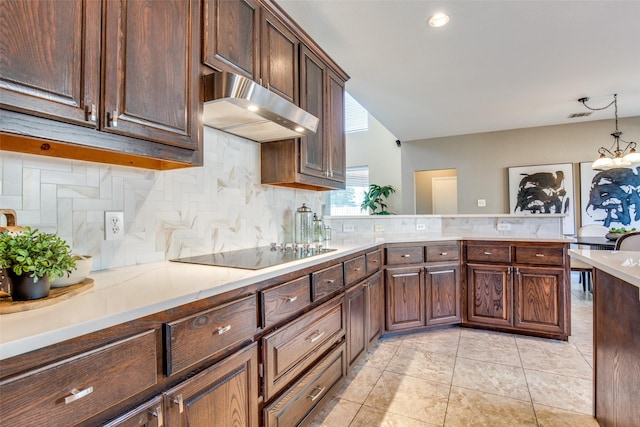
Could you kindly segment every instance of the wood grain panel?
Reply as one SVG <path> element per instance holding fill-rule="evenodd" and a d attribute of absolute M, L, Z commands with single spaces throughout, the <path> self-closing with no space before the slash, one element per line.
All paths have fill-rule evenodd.
<path fill-rule="evenodd" d="M 293 281 L 265 290 L 261 292 L 262 308 L 264 315 L 264 327 L 267 328 L 291 317 L 308 307 L 311 303 L 311 295 L 310 276 L 307 275 Z"/>
<path fill-rule="evenodd" d="M 468 300 L 467 305 L 468 312 L 468 320 L 482 324 L 501 326 L 512 326 L 512 287 L 510 267 L 506 266 L 499 266 L 467 264 L 467 271 L 468 276 L 467 285 Z"/>
<path fill-rule="evenodd" d="M 388 247 L 385 249 L 386 255 L 386 264 L 389 265 L 415 264 L 424 262 L 424 246 L 408 246 L 406 247 Z"/>
<path fill-rule="evenodd" d="M 298 57 L 299 41 L 296 36 L 273 15 L 266 10 L 263 10 L 262 31 L 262 48 L 261 52 L 262 62 L 261 74 L 262 84 L 272 91 L 298 106 Z"/>
<path fill-rule="evenodd" d="M 414 328 L 425 325 L 425 302 L 422 267 L 406 267 L 404 268 L 388 268 L 386 271 L 386 329 L 390 331 Z"/>
<path fill-rule="evenodd" d="M 368 275 L 379 270 L 382 268 L 382 250 L 375 250 L 377 251 L 370 252 L 366 254 L 366 269 Z"/>
<path fill-rule="evenodd" d="M 440 244 L 430 244 L 426 246 L 426 261 L 429 262 L 450 261 L 454 261 L 459 259 L 459 244 L 456 242 L 452 243 Z"/>
<path fill-rule="evenodd" d="M 368 320 L 367 329 L 368 344 L 369 348 L 374 345 L 376 341 L 384 332 L 385 323 L 384 292 L 384 287 L 382 277 L 382 272 L 377 272 L 374 275 L 367 279 L 368 286 L 367 299 L 367 316 Z"/>
<path fill-rule="evenodd" d="M 594 275 L 594 356 L 595 360 L 594 375 L 595 385 L 594 389 L 595 415 L 601 427 L 610 427 L 637 426 L 640 419 L 640 406 L 637 399 L 640 394 L 640 304 L 638 288 L 596 268 Z"/>
<path fill-rule="evenodd" d="M 368 285 L 367 283 L 361 283 L 348 290 L 345 295 L 346 323 L 347 361 L 350 366 L 361 356 L 367 351 L 367 341 L 366 332 L 367 334 L 366 317 L 367 313 L 366 306 L 366 296 Z"/>
<path fill-rule="evenodd" d="M 473 262 L 509 263 L 511 262 L 511 247 L 508 243 L 500 244 L 481 242 L 474 242 L 467 243 L 466 248 L 466 260 Z"/>
<path fill-rule="evenodd" d="M 563 285 L 564 277 L 564 269 L 556 268 L 531 268 L 519 267 L 516 271 L 515 293 L 516 299 L 514 326 L 520 328 L 540 331 L 561 333 L 563 331 L 564 319 L 562 315 L 564 304 L 564 289 Z"/>
<path fill-rule="evenodd" d="M 345 283 L 347 287 L 359 281 L 364 278 L 367 274 L 366 267 L 366 263 L 365 256 L 359 256 L 344 262 L 344 273 Z"/>
<path fill-rule="evenodd" d="M 158 379 L 157 373 L 155 331 L 150 331 L 118 341 L 100 348 L 18 376 L 4 380 L 0 384 L 0 393 L 2 400 L 0 407 L 0 417 L 3 425 L 12 426 L 41 425 L 74 425 L 156 384 Z M 79 393 L 75 399 L 72 390 Z"/>
<path fill-rule="evenodd" d="M 439 267 L 427 267 L 425 274 L 427 317 L 426 321 L 427 325 L 450 324 L 459 323 L 461 319 L 460 302 L 460 291 L 459 264 Z"/>
<path fill-rule="evenodd" d="M 515 246 L 515 259 L 516 263 L 544 265 L 556 265 L 561 266 L 565 264 L 566 252 L 564 247 L 546 247 L 524 246 Z"/>
<path fill-rule="evenodd" d="M 327 296 L 343 288 L 345 283 L 344 279 L 343 264 L 341 263 L 328 268 L 312 273 L 312 289 L 313 301 L 318 301 Z"/>

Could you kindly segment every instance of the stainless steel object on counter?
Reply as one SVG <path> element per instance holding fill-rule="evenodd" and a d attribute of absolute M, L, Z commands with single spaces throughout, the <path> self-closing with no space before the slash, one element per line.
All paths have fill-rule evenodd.
<path fill-rule="evenodd" d="M 304 203 L 295 213 L 295 243 L 300 244 L 309 244 L 313 242 L 313 219 L 314 215 L 310 208 L 308 208 Z"/>

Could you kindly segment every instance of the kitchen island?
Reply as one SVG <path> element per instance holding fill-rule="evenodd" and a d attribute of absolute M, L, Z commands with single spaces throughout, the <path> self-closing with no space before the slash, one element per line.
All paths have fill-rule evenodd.
<path fill-rule="evenodd" d="M 627 426 L 638 425 L 640 414 L 637 398 L 640 394 L 640 252 L 622 251 L 571 250 L 571 255 L 594 266 L 594 395 L 594 415 L 601 426 Z"/>

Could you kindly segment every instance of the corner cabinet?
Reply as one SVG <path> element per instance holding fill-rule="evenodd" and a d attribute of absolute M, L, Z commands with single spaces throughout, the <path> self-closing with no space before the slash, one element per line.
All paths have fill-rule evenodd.
<path fill-rule="evenodd" d="M 2 149 L 6 150 L 158 169 L 167 169 L 202 164 L 201 141 L 202 136 L 200 90 L 200 0 L 171 0 L 160 2 L 140 0 L 99 2 L 84 0 L 71 0 L 62 2 L 48 1 L 0 2 L 0 14 L 10 37 L 3 37 L 0 46 L 1 56 L 6 59 L 0 73 L 0 86 Z"/>
<path fill-rule="evenodd" d="M 541 242 L 465 241 L 466 277 L 465 289 L 466 295 L 465 325 L 512 331 L 566 340 L 570 334 L 570 296 L 568 248 L 567 243 Z"/>

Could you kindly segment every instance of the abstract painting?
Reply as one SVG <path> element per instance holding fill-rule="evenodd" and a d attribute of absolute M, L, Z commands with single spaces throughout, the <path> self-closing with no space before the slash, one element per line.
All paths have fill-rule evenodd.
<path fill-rule="evenodd" d="M 575 234 L 575 206 L 573 172 L 573 167 L 571 163 L 559 164 L 513 167 L 508 168 L 509 178 L 509 199 L 510 213 L 517 214 L 563 214 L 567 215 L 563 220 L 563 234 Z"/>
<path fill-rule="evenodd" d="M 590 162 L 582 162 L 580 166 L 581 200 L 581 225 L 594 224 L 603 225 L 610 228 L 635 228 L 640 229 L 640 178 L 639 171 L 634 167 L 623 167 L 602 171 L 593 170 Z"/>

